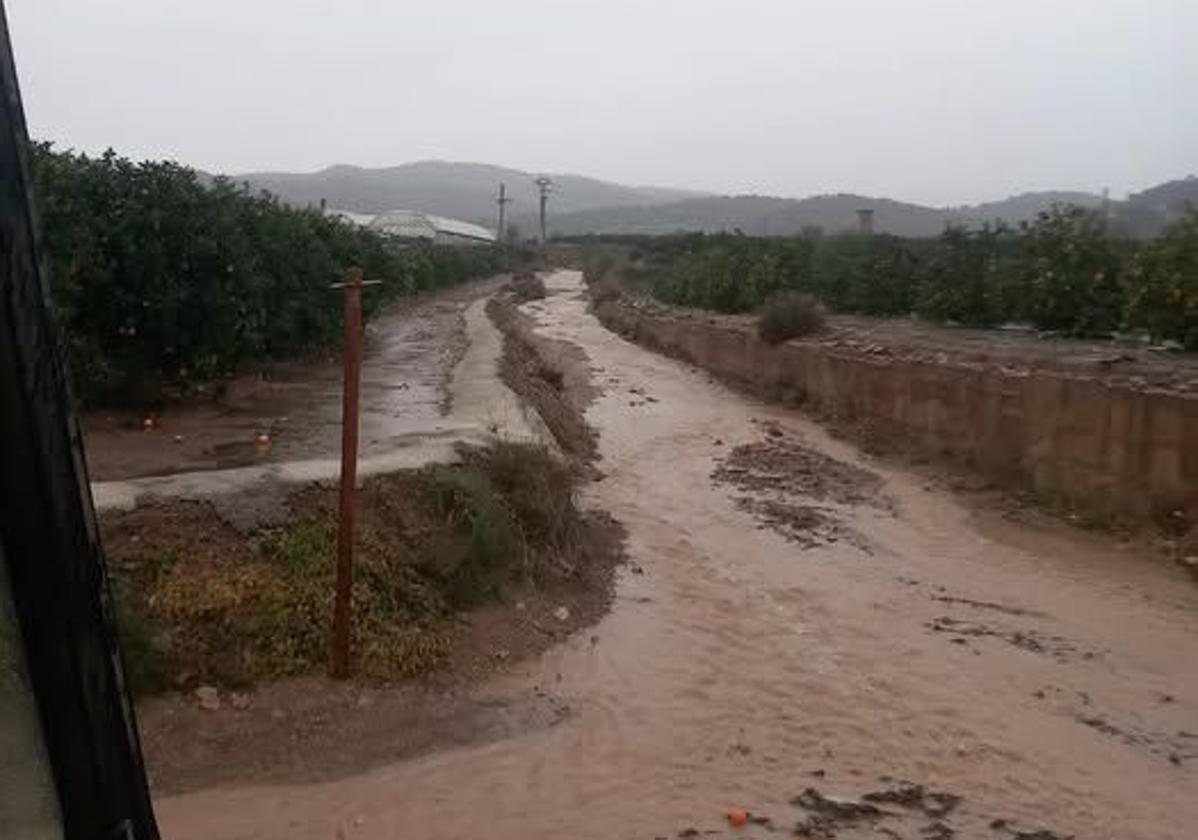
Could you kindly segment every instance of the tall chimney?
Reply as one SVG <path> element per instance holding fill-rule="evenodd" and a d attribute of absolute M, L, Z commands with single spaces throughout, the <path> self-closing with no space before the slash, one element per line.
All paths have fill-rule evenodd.
<path fill-rule="evenodd" d="M 859 233 L 867 236 L 873 234 L 874 228 L 873 222 L 874 212 L 873 208 L 857 209 L 859 228 Z"/>

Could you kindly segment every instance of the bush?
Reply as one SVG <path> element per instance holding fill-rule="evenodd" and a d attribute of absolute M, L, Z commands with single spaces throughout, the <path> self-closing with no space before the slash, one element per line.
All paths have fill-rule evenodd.
<path fill-rule="evenodd" d="M 1054 205 L 1050 210 L 1039 213 L 1033 222 L 1023 226 L 1020 276 L 1015 280 L 1020 304 L 1018 315 L 1040 329 L 1059 331 L 1074 335 L 1108 334 L 1119 326 L 1123 301 L 1119 280 L 1120 262 L 1118 244 L 1109 237 L 1099 215 L 1082 207 Z"/>
<path fill-rule="evenodd" d="M 1170 339 L 1179 342 L 1188 350 L 1198 350 L 1198 210 L 1192 209 L 1181 219 L 1167 228 L 1161 237 L 1139 251 L 1131 261 L 1125 280 L 1126 296 L 1125 323 L 1129 328 L 1146 330 L 1154 340 Z"/>
<path fill-rule="evenodd" d="M 991 326 L 1009 320 L 1014 310 L 1014 303 L 1006 293 L 1011 260 L 1011 246 L 1016 244 L 1010 230 L 1002 226 L 994 227 L 985 226 L 979 230 L 951 227 L 945 230 L 920 268 L 915 297 L 915 310 L 921 315 L 932 320 L 949 321 L 972 326 Z"/>
<path fill-rule="evenodd" d="M 950 228 L 937 238 L 903 238 L 891 235 L 827 234 L 809 228 L 793 237 L 750 237 L 738 234 L 702 234 L 603 236 L 586 238 L 595 283 L 603 270 L 626 285 L 633 274 L 643 278 L 643 287 L 665 303 L 731 313 L 753 311 L 778 292 L 809 293 L 833 311 L 902 316 L 915 311 L 928 319 L 984 327 L 1015 320 L 1072 335 L 1104 335 L 1122 327 L 1147 331 L 1153 338 L 1175 340 L 1188 349 L 1198 350 L 1198 210 L 1191 210 L 1155 240 L 1139 243 L 1113 235 L 1100 215 L 1078 206 L 1056 205 L 1014 230 L 1001 225 L 977 228 Z M 600 261 L 601 255 L 621 252 L 636 257 L 632 265 Z M 593 290 L 596 299 L 618 294 L 614 291 Z"/>
<path fill-rule="evenodd" d="M 805 293 L 783 292 L 770 298 L 764 306 L 758 320 L 758 333 L 760 338 L 767 343 L 772 345 L 781 343 L 790 339 L 811 334 L 823 328 L 825 319 L 823 309 L 813 296 Z"/>
<path fill-rule="evenodd" d="M 513 277 L 510 286 L 517 301 L 521 303 L 545 298 L 547 293 L 543 280 L 533 272 L 520 272 Z"/>

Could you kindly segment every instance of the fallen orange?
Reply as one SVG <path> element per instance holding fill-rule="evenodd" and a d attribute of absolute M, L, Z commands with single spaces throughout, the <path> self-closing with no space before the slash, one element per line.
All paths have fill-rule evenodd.
<path fill-rule="evenodd" d="M 741 808 L 731 808 L 727 814 L 727 818 L 730 824 L 735 827 L 739 827 L 743 826 L 747 823 L 749 815 L 747 811 Z"/>

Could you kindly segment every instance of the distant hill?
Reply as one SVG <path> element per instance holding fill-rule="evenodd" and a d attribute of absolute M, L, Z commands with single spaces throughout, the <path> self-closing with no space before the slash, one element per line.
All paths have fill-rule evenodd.
<path fill-rule="evenodd" d="M 318 205 L 322 198 L 333 208 L 374 214 L 393 209 L 414 209 L 494 227 L 497 214 L 495 201 L 499 184 L 506 183 L 508 197 L 513 198 L 506 215 L 529 233 L 537 210 L 536 174 L 487 164 L 425 161 L 384 168 L 368 168 L 346 165 L 333 166 L 313 173 L 260 172 L 231 176 L 234 180 L 247 182 L 254 188 L 267 190 L 292 205 Z M 554 182 L 551 204 L 555 213 L 572 213 L 600 207 L 637 206 L 665 203 L 702 195 L 698 192 L 652 187 L 629 187 L 578 175 L 550 175 Z"/>
<path fill-rule="evenodd" d="M 1198 208 L 1198 176 L 1190 175 L 1185 178 L 1166 182 L 1129 196 L 1128 203 L 1132 203 L 1168 216 L 1176 216 L 1183 212 L 1188 204 Z"/>
<path fill-rule="evenodd" d="M 853 230 L 858 224 L 857 209 L 873 208 L 876 231 L 906 236 L 927 236 L 939 234 L 947 224 L 978 224 L 1000 220 L 1013 224 L 1029 219 L 1053 203 L 1075 203 L 1094 208 L 1101 206 L 1102 196 L 1080 192 L 1037 192 L 972 206 L 940 208 L 852 194 L 821 195 L 802 199 L 786 199 L 760 196 L 706 197 L 646 207 L 603 208 L 570 214 L 554 214 L 550 228 L 564 235 L 588 233 L 628 233 L 661 234 L 683 230 L 715 232 L 738 229 L 753 235 L 784 235 L 797 233 L 805 227 L 820 227 L 827 231 Z"/>
<path fill-rule="evenodd" d="M 1002 220 L 1014 226 L 1057 202 L 1077 204 L 1098 209 L 1104 201 L 1097 193 L 1073 191 L 1028 192 L 997 201 L 957 207 L 935 207 L 855 194 L 834 194 L 795 199 L 755 195 L 727 196 L 665 188 L 628 186 L 575 175 L 551 175 L 554 185 L 549 207 L 549 231 L 561 235 L 604 233 L 666 234 L 681 231 L 740 231 L 757 235 L 789 235 L 814 225 L 829 231 L 856 229 L 858 209 L 873 208 L 875 230 L 907 236 L 936 236 L 948 224 L 974 225 Z M 385 168 L 365 168 L 340 164 L 314 173 L 249 173 L 232 177 L 296 205 L 316 205 L 324 198 L 332 208 L 367 213 L 398 209 L 413 209 L 494 227 L 497 215 L 495 200 L 498 183 L 505 183 L 512 201 L 507 216 L 527 234 L 534 233 L 537 207 L 536 174 L 489 164 L 426 161 Z M 1151 236 L 1184 211 L 1188 203 L 1198 207 L 1198 178 L 1192 176 L 1154 186 L 1110 205 L 1112 223 L 1118 229 L 1133 236 Z"/>

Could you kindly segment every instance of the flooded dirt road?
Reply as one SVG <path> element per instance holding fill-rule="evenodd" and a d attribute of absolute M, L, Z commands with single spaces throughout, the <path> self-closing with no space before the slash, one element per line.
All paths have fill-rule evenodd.
<path fill-rule="evenodd" d="M 484 445 L 498 438 L 551 442 L 552 437 L 535 411 L 522 403 L 497 375 L 503 337 L 486 314 L 487 301 L 500 282 L 496 279 L 433 296 L 408 309 L 384 314 L 371 328 L 363 369 L 359 475 L 363 477 L 456 460 L 455 447 L 460 444 Z M 127 510 L 156 497 L 212 502 L 226 519 L 248 525 L 282 517 L 286 492 L 298 485 L 334 479 L 339 473 L 340 379 L 321 367 L 311 379 L 265 389 L 277 395 L 277 404 L 259 392 L 254 411 L 229 405 L 182 413 L 151 433 L 124 433 L 116 438 L 87 439 L 88 462 L 99 453 L 104 460 L 142 448 L 144 459 L 161 467 L 161 473 L 91 483 L 97 510 Z M 216 413 L 203 436 L 233 441 L 247 433 L 245 416 L 260 424 L 268 411 L 277 413 L 270 446 L 264 449 L 242 439 L 229 467 L 211 459 L 211 450 L 200 450 L 193 464 L 187 450 L 172 452 L 162 431 L 197 424 L 210 413 Z M 298 418 L 280 414 L 285 411 L 298 412 Z"/>
<path fill-rule="evenodd" d="M 342 372 L 339 359 L 316 360 L 272 365 L 267 376 L 244 376 L 223 385 L 224 394 L 207 403 L 171 409 L 159 415 L 155 429 L 144 431 L 140 414 L 94 411 L 83 417 L 89 470 L 94 481 L 107 481 L 318 458 L 337 458 L 340 442 Z M 446 383 L 466 344 L 465 315 L 470 305 L 494 292 L 501 280 L 494 278 L 394 302 L 383 309 L 366 326 L 362 374 L 361 451 L 365 457 L 389 452 L 411 435 L 440 430 L 449 399 Z M 270 436 L 270 446 L 258 446 L 255 438 L 264 432 Z"/>
<path fill-rule="evenodd" d="M 599 433 L 602 479 L 589 486 L 585 501 L 611 513 L 627 527 L 629 556 L 612 612 L 593 629 L 478 691 L 495 704 L 534 691 L 553 695 L 567 713 L 562 721 L 481 746 L 463 747 L 317 784 L 212 789 L 157 800 L 163 834 L 170 838 L 523 838 L 792 837 L 859 837 L 1192 838 L 1198 815 L 1198 588 L 1177 569 L 1158 562 L 1139 546 L 1047 524 L 1020 523 L 972 510 L 916 475 L 871 461 L 800 415 L 738 396 L 700 372 L 627 343 L 601 327 L 587 312 L 576 272 L 549 277 L 550 298 L 524 306 L 543 334 L 582 346 L 602 394 L 587 415 Z M 946 796 L 937 807 L 907 802 L 896 779 L 921 784 Z M 880 814 L 856 811 L 824 796 L 857 796 L 880 792 Z M 772 822 L 729 829 L 723 813 L 734 804 Z"/>

